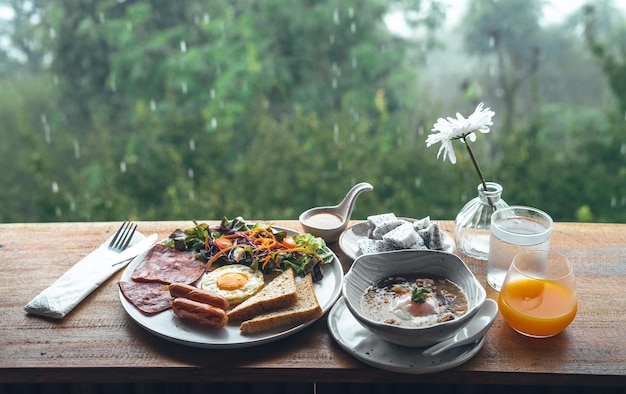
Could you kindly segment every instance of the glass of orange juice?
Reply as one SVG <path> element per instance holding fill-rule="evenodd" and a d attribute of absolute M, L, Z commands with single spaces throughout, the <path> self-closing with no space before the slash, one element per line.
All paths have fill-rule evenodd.
<path fill-rule="evenodd" d="M 507 272 L 499 294 L 498 303 L 500 312 L 511 327 L 522 334 L 532 337 L 541 338 L 550 337 L 556 335 L 565 329 L 574 319 L 577 312 L 577 297 L 573 270 L 570 262 L 563 256 L 554 252 L 537 250 L 528 250 L 517 254 Z"/>

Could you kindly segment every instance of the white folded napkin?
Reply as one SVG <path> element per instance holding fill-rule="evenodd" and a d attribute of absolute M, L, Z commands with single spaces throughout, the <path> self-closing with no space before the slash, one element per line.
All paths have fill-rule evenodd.
<path fill-rule="evenodd" d="M 157 238 L 155 233 L 148 239 L 142 234 L 136 231 L 128 247 L 124 252 L 118 253 L 109 250 L 108 246 L 113 236 L 73 266 L 52 284 L 29 302 L 24 308 L 26 312 L 37 315 L 54 318 L 61 319 L 93 291 L 117 271 L 125 266 L 134 258 L 148 250 Z M 126 261 L 113 265 L 117 261 L 127 255 Z M 141 245 L 137 243 L 146 239 Z"/>

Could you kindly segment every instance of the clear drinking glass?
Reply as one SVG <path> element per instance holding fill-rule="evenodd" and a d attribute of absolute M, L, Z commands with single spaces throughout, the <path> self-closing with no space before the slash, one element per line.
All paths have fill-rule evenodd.
<path fill-rule="evenodd" d="M 491 218 L 491 226 L 487 275 L 487 283 L 497 291 L 499 291 L 508 269 L 515 255 L 524 250 L 548 250 L 552 231 L 553 221 L 548 214 L 538 209 L 524 206 L 510 206 L 495 211 Z"/>
<path fill-rule="evenodd" d="M 563 256 L 554 252 L 531 250 L 519 253 L 514 259 L 508 271 L 501 289 L 498 300 L 499 310 L 509 325 L 515 330 L 527 336 L 541 338 L 553 336 L 563 331 L 574 319 L 577 312 L 577 297 L 573 270 L 569 261 Z"/>

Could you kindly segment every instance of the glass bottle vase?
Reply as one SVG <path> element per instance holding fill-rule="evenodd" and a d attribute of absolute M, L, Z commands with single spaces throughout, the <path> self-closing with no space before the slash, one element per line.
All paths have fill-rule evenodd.
<path fill-rule="evenodd" d="M 489 251 L 490 230 L 491 216 L 494 211 L 501 208 L 509 206 L 501 197 L 503 189 L 500 184 L 493 182 L 486 182 L 487 190 L 484 190 L 482 183 L 478 185 L 478 196 L 469 201 L 460 211 L 456 217 L 455 222 L 455 236 L 457 248 L 467 256 L 482 260 L 487 260 Z"/>

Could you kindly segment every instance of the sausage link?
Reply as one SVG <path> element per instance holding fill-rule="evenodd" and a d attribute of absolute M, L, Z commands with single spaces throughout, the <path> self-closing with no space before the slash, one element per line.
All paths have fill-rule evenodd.
<path fill-rule="evenodd" d="M 179 283 L 174 283 L 169 285 L 169 290 L 172 297 L 176 298 L 178 297 L 185 298 L 207 304 L 211 305 L 218 308 L 226 310 L 230 308 L 229 301 L 221 295 L 198 288 L 187 284 Z"/>
<path fill-rule="evenodd" d="M 228 319 L 225 310 L 207 304 L 184 298 L 174 298 L 171 303 L 172 309 L 177 317 L 215 328 L 222 328 L 228 323 Z"/>

